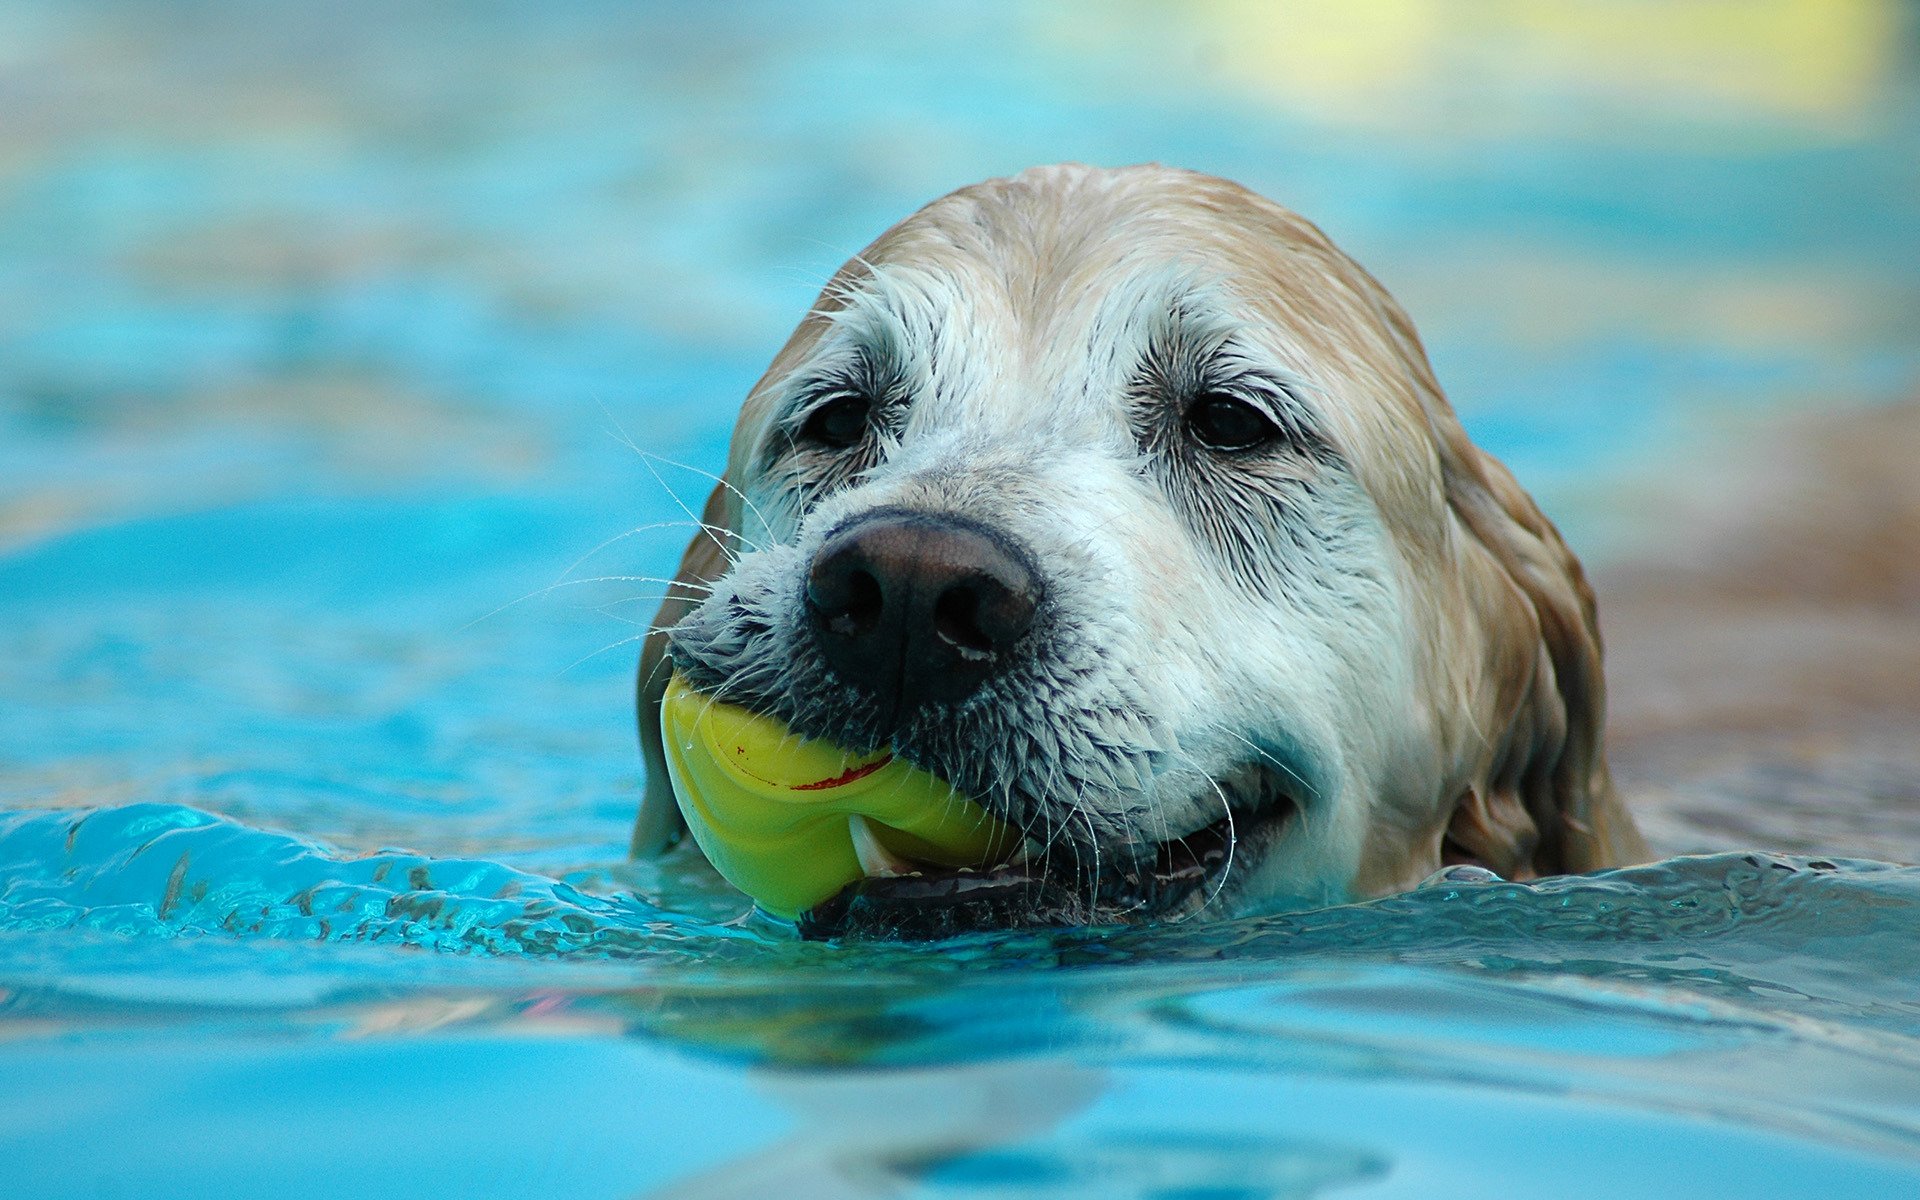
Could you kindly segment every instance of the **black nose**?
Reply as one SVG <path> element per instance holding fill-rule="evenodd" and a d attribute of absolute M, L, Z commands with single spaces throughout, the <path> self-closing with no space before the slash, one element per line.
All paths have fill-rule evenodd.
<path fill-rule="evenodd" d="M 1013 648 L 1032 625 L 1039 598 L 1038 578 L 1016 550 L 983 528 L 953 516 L 878 509 L 829 536 L 812 561 L 807 590 L 809 616 L 823 654 L 835 675 L 874 698 L 887 720 L 931 703 L 951 703 L 965 698 L 1005 664 Z"/>

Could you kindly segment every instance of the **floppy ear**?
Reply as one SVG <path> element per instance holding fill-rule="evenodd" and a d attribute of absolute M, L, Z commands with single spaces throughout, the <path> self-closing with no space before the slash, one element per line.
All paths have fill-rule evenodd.
<path fill-rule="evenodd" d="M 1479 661 L 1462 663 L 1479 751 L 1464 767 L 1439 846 L 1443 863 L 1479 863 L 1512 880 L 1643 862 L 1652 856 L 1613 787 L 1604 756 L 1605 693 L 1601 643 L 1592 590 L 1579 563 L 1555 528 L 1502 464 L 1473 445 L 1447 402 L 1409 319 L 1378 284 L 1355 266 L 1365 295 L 1412 373 L 1436 453 L 1464 592 L 1461 618 L 1471 627 L 1467 644 L 1479 647 Z"/>
<path fill-rule="evenodd" d="M 630 846 L 633 856 L 655 856 L 679 842 L 685 828 L 668 777 L 660 724 L 660 703 L 672 670 L 667 657 L 667 632 L 706 596 L 706 585 L 724 575 L 730 564 L 730 546 L 734 525 L 729 484 L 722 479 L 709 496 L 702 513 L 703 528 L 697 531 L 683 555 L 676 575 L 644 641 L 636 681 L 638 730 L 645 770 L 644 791 Z"/>
<path fill-rule="evenodd" d="M 1491 744 L 1449 821 L 1442 843 L 1443 860 L 1484 864 L 1508 879 L 1582 871 L 1644 860 L 1650 854 L 1613 789 L 1602 750 L 1606 701 L 1593 593 L 1578 562 L 1555 529 L 1502 464 L 1470 445 L 1456 421 L 1437 422 L 1446 493 L 1451 513 L 1465 533 L 1460 550 L 1484 650 L 1479 685 L 1493 690 L 1474 706 Z"/>

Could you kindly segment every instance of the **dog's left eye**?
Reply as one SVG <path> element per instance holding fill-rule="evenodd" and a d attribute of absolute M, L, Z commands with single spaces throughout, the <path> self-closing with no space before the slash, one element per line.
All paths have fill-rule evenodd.
<path fill-rule="evenodd" d="M 808 416 L 799 434 L 805 440 L 834 449 L 848 449 L 860 443 L 865 436 L 871 412 L 871 403 L 866 397 L 852 393 L 843 393 L 823 403 Z"/>
<path fill-rule="evenodd" d="M 1186 409 L 1185 426 L 1196 440 L 1210 449 L 1227 452 L 1242 452 L 1260 447 L 1280 436 L 1281 430 L 1266 413 L 1254 405 L 1226 393 L 1208 392 L 1196 397 Z"/>

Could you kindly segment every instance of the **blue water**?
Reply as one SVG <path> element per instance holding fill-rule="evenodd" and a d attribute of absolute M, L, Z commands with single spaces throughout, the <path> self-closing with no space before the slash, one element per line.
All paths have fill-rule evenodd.
<path fill-rule="evenodd" d="M 623 861 L 640 782 L 629 704 L 635 645 L 727 439 L 733 408 L 828 272 L 887 223 L 946 188 L 1044 160 L 1165 160 L 1233 176 L 1316 217 L 1407 303 L 1473 435 L 1510 462 L 1591 560 L 1627 556 L 1659 535 L 1631 493 L 1651 462 L 1706 466 L 1783 415 L 1896 400 L 1920 381 L 1920 75 L 1912 10 L 1858 0 L 1739 6 L 1514 6 L 1454 27 L 1423 5 L 1021 4 L 648 6 L 176 4 L 9 2 L 0 27 L 0 1196 L 1105 1196 L 1920 1195 L 1920 871 L 1855 860 L 1719 852 L 1574 881 L 1450 886 L 1321 913 L 1152 929 L 1008 934 L 926 949 L 799 945 L 692 860 Z"/>
<path fill-rule="evenodd" d="M 343 1195 L 343 1179 L 372 1190 L 446 1195 L 619 1194 L 667 1178 L 670 1195 L 757 1195 L 804 1180 L 808 1195 L 890 1195 L 913 1186 L 948 1195 L 1301 1196 L 1344 1182 L 1409 1196 L 1457 1185 L 1558 1195 L 1910 1194 L 1920 1134 L 1920 868 L 1732 853 L 1540 884 L 1443 884 L 1381 901 L 1305 914 L 1157 929 L 1012 933 L 951 943 L 944 949 L 798 944 L 773 925 L 672 910 L 673 882 L 588 873 L 567 882 L 489 862 L 386 851 L 351 857 L 182 806 L 147 804 L 89 812 L 18 813 L 0 824 L 0 954 L 12 1040 L 0 1064 L 10 1165 L 21 1195 L 105 1195 L 135 1179 L 142 1194 Z M 111 1137 L 112 1154 L 78 1161 L 55 1146 Z"/>

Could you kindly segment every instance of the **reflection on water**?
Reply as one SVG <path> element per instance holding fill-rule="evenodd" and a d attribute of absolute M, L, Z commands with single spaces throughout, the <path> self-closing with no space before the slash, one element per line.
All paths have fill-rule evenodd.
<path fill-rule="evenodd" d="M 15 0 L 0 21 L 0 805 L 0 1173 L 9 1195 L 1117 1196 L 1914 1194 L 1920 1153 L 1915 871 L 1816 855 L 1912 858 L 1920 656 L 1910 409 L 1920 364 L 1920 123 L 1912 7 L 1862 0 L 1647 3 L 931 3 L 879 16 L 867 5 L 475 5 Z M 798 945 L 692 861 L 621 862 L 639 783 L 629 722 L 632 648 L 686 533 L 680 506 L 722 456 L 734 405 L 832 268 L 912 206 L 972 179 L 1065 158 L 1179 163 L 1234 177 L 1317 218 L 1405 301 L 1473 435 L 1512 463 L 1601 573 L 1621 765 L 1670 849 L 1765 845 L 1801 855 L 1713 854 L 1570 882 L 1436 887 L 1364 906 L 1178 928 L 1005 934 L 929 948 Z"/>

